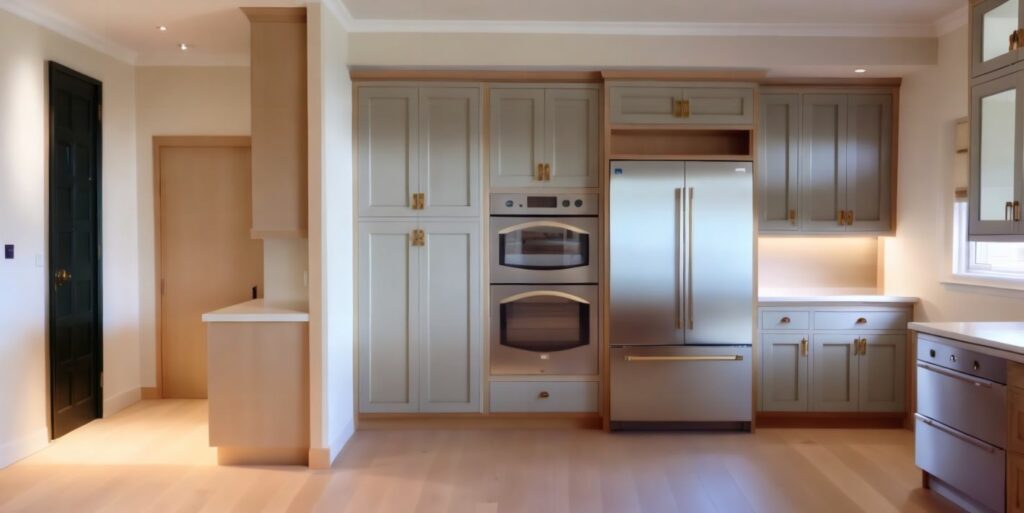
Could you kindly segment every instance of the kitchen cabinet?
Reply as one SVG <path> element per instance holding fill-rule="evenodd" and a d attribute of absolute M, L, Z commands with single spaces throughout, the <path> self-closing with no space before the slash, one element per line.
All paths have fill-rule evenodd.
<path fill-rule="evenodd" d="M 703 125 L 743 125 L 753 123 L 753 88 L 736 88 L 689 84 L 666 86 L 619 85 L 610 87 L 611 124 L 680 124 Z"/>
<path fill-rule="evenodd" d="M 306 8 L 287 8 L 261 9 L 243 9 L 250 21 L 251 44 L 252 216 L 252 238 L 306 238 L 308 223 L 308 171 L 306 59 Z"/>
<path fill-rule="evenodd" d="M 1020 27 L 1024 27 L 1024 12 L 1020 10 L 1019 0 L 981 0 L 973 3 L 971 7 L 971 43 L 970 70 L 972 79 L 1018 62 L 1023 58 L 1018 48 L 1021 38 L 1019 31 Z"/>
<path fill-rule="evenodd" d="M 851 93 L 807 93 L 788 92 L 763 94 L 760 142 L 761 190 L 760 233 L 887 233 L 892 230 L 893 94 L 889 92 Z"/>
<path fill-rule="evenodd" d="M 866 334 L 861 336 L 861 346 L 858 362 L 859 409 L 864 411 L 881 412 L 900 412 L 905 410 L 906 342 L 906 334 Z"/>
<path fill-rule="evenodd" d="M 761 335 L 762 353 L 762 377 L 764 388 L 761 405 L 763 410 L 774 411 L 808 411 L 809 347 L 809 333 L 796 333 L 768 333 Z"/>
<path fill-rule="evenodd" d="M 359 215 L 363 217 L 472 217 L 480 214 L 480 87 L 365 86 L 358 90 L 358 137 Z"/>
<path fill-rule="evenodd" d="M 969 218 L 968 233 L 972 240 L 996 239 L 1005 240 L 1024 240 L 1024 224 L 1022 220 L 1021 206 L 1024 202 L 1024 164 L 1022 158 L 1020 95 L 1024 85 L 1024 71 L 1019 71 L 971 87 L 971 137 L 969 197 Z"/>
<path fill-rule="evenodd" d="M 491 89 L 490 97 L 490 187 L 495 188 L 554 187 L 597 187 L 599 174 L 599 96 L 597 86 L 573 86 L 569 87 L 502 87 Z"/>
<path fill-rule="evenodd" d="M 360 412 L 480 412 L 482 339 L 480 226 L 477 221 L 386 220 L 359 223 L 359 348 Z"/>
<path fill-rule="evenodd" d="M 857 361 L 854 337 L 835 334 L 814 334 L 812 340 L 812 384 L 810 407 L 811 411 L 857 411 L 859 407 L 859 395 Z"/>

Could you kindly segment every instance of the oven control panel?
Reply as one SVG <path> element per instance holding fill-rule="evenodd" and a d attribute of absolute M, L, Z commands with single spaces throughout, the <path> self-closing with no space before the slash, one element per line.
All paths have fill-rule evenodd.
<path fill-rule="evenodd" d="M 492 193 L 490 197 L 490 215 L 538 216 L 597 216 L 600 209 L 599 195 L 594 193 L 559 193 L 555 194 L 533 193 Z"/>

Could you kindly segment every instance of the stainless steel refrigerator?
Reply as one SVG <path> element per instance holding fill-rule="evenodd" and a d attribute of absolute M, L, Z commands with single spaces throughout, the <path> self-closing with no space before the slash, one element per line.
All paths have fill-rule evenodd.
<path fill-rule="evenodd" d="M 663 161 L 612 161 L 610 172 L 610 314 L 611 420 L 613 429 L 649 428 L 749 430 L 753 410 L 752 391 L 752 348 L 754 311 L 753 200 L 752 163 L 746 162 Z"/>

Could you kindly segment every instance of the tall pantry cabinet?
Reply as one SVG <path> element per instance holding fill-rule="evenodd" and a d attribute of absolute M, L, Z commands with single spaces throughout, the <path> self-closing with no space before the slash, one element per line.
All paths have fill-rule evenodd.
<path fill-rule="evenodd" d="M 481 302 L 481 89 L 476 86 L 420 86 L 412 83 L 357 87 L 358 267 L 359 406 L 361 412 L 475 412 L 481 409 L 482 317 Z"/>

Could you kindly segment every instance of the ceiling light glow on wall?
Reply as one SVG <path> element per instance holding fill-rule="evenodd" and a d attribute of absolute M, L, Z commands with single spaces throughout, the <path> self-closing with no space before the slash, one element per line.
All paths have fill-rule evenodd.
<path fill-rule="evenodd" d="M 165 32 L 169 29 L 165 26 L 161 25 L 157 27 L 159 31 L 164 32 Z"/>
<path fill-rule="evenodd" d="M 182 51 L 187 51 L 189 48 L 188 44 L 184 42 L 183 42 L 179 44 L 179 49 Z"/>
<path fill-rule="evenodd" d="M 854 70 L 854 72 L 860 74 L 865 73 L 868 71 L 864 68 L 858 68 Z"/>

